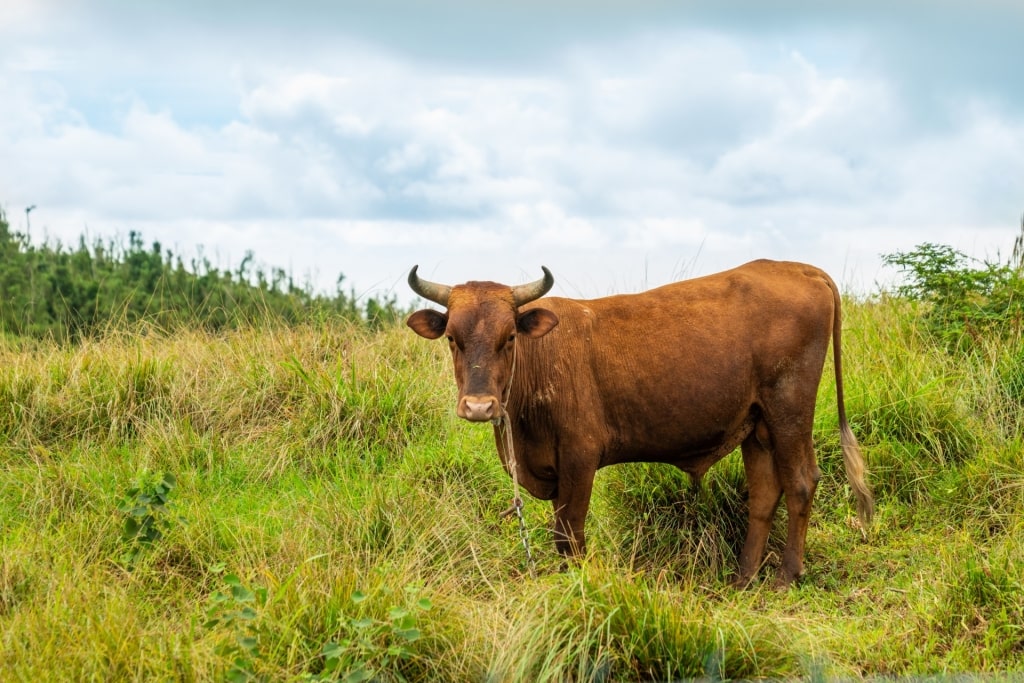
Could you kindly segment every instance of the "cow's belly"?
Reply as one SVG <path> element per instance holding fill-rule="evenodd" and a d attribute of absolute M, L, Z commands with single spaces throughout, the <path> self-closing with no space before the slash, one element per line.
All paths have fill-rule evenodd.
<path fill-rule="evenodd" d="M 751 406 L 725 412 L 708 409 L 672 416 L 644 423 L 638 422 L 622 426 L 613 440 L 602 464 L 612 464 L 624 462 L 660 462 L 676 465 L 696 478 L 702 476 L 710 466 L 737 448 L 753 431 L 759 416 L 758 408 Z"/>

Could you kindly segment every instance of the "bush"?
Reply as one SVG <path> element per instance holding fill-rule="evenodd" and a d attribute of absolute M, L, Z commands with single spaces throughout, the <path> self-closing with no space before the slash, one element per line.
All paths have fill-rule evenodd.
<path fill-rule="evenodd" d="M 924 303 L 927 307 L 924 315 L 925 329 L 951 350 L 967 351 L 984 338 L 995 336 L 1005 339 L 1018 339 L 1024 329 L 1024 278 L 1020 266 L 982 261 L 972 268 L 971 261 L 965 254 L 948 246 L 925 243 L 908 252 L 897 252 L 883 256 L 884 263 L 895 266 L 908 276 L 909 282 L 896 289 L 899 295 Z"/>

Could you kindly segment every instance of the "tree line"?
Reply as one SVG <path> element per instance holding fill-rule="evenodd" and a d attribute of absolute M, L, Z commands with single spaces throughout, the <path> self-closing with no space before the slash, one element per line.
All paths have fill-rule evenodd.
<path fill-rule="evenodd" d="M 236 270 L 217 268 L 201 253 L 187 262 L 157 241 L 147 245 L 139 232 L 129 232 L 128 241 L 98 238 L 89 242 L 83 234 L 74 248 L 49 240 L 41 245 L 32 244 L 27 235 L 14 231 L 0 209 L 0 335 L 75 341 L 111 330 L 146 323 L 168 331 L 183 326 L 197 326 L 214 331 L 265 322 L 295 324 L 337 317 L 377 327 L 402 316 L 395 297 L 359 299 L 354 292 L 342 289 L 344 275 L 338 275 L 335 293 L 317 292 L 310 282 L 298 283 L 285 270 L 257 265 L 250 250 Z"/>

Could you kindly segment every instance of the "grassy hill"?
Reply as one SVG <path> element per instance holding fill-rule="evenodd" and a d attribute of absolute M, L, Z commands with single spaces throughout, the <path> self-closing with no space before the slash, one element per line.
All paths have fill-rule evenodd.
<path fill-rule="evenodd" d="M 868 542 L 861 541 L 842 469 L 829 368 L 820 390 L 815 434 L 823 477 L 808 533 L 807 575 L 796 589 L 775 591 L 768 566 L 752 590 L 737 592 L 727 585 L 746 526 L 742 466 L 737 453 L 715 466 L 698 489 L 668 466 L 621 466 L 600 471 L 588 525 L 590 554 L 581 565 L 562 572 L 547 530 L 551 505 L 528 499 L 525 511 L 540 577 L 528 578 L 515 522 L 498 520 L 512 490 L 495 454 L 490 428 L 456 421 L 448 351 L 392 324 L 378 331 L 340 318 L 290 326 L 279 322 L 224 330 L 114 331 L 78 342 L 0 340 L 0 680 L 313 680 L 324 678 L 460 681 L 599 681 L 809 677 L 814 679 L 921 674 L 1024 672 L 1024 360 L 1019 337 L 979 336 L 968 351 L 951 349 L 926 331 L 918 301 L 882 296 L 846 304 L 844 350 L 847 409 L 865 451 L 877 500 L 877 520 Z M 769 564 L 776 561 L 786 533 L 782 507 L 769 546 Z"/>

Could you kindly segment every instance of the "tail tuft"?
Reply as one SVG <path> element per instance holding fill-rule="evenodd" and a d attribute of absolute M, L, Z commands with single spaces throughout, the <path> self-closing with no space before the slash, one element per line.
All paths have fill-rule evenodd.
<path fill-rule="evenodd" d="M 866 540 L 871 525 L 874 511 L 874 503 L 872 494 L 866 482 L 866 467 L 857 441 L 848 423 L 844 421 L 840 426 L 840 440 L 847 477 L 856 499 L 857 512 L 861 527 L 862 534 Z"/>

